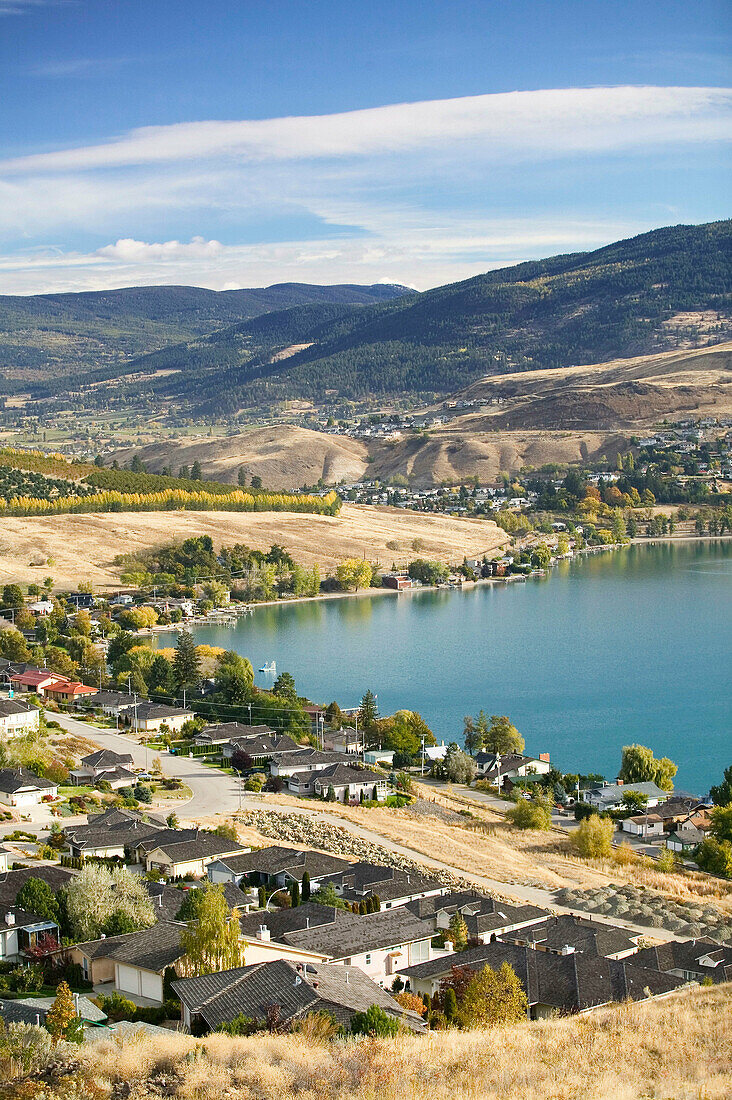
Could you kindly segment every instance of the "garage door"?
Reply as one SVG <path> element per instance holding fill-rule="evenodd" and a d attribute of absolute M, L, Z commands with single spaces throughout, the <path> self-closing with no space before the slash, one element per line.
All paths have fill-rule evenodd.
<path fill-rule="evenodd" d="M 38 796 L 33 793 L 17 793 L 14 797 L 14 802 L 16 806 L 32 806 L 37 804 L 38 800 Z"/>
<path fill-rule="evenodd" d="M 135 968 L 119 964 L 117 964 L 116 971 L 116 985 L 120 992 L 125 993 L 130 993 L 136 996 L 141 996 L 140 977 L 140 971 Z"/>
<path fill-rule="evenodd" d="M 162 1003 L 162 979 L 158 974 L 142 971 L 141 974 L 141 993 L 143 997 L 155 1000 Z"/>

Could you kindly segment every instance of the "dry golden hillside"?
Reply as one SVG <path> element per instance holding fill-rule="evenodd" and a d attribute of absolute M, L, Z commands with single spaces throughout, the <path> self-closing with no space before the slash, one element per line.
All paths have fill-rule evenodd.
<path fill-rule="evenodd" d="M 210 535 L 217 547 L 240 542 L 260 551 L 277 542 L 287 548 L 297 561 L 307 566 L 317 562 L 324 574 L 347 557 L 365 557 L 389 567 L 393 561 L 402 562 L 416 556 L 412 544 L 417 543 L 420 555 L 450 562 L 488 553 L 506 544 L 506 534 L 489 520 L 423 514 L 400 509 L 345 505 L 337 517 L 295 513 L 238 513 L 216 512 L 117 513 L 4 518 L 0 535 L 0 583 L 11 581 L 26 583 L 51 575 L 58 587 L 74 587 L 82 580 L 91 580 L 98 590 L 118 585 L 121 569 L 114 564 L 115 557 L 195 535 Z"/>
<path fill-rule="evenodd" d="M 611 1007 L 590 1014 L 479 1032 L 436 1032 L 429 1036 L 350 1042 L 318 1043 L 301 1036 L 257 1035 L 247 1039 L 213 1035 L 199 1041 L 182 1035 L 92 1043 L 80 1049 L 78 1070 L 72 1081 L 61 1080 L 22 1094 L 42 1100 L 106 1100 L 109 1096 L 145 1100 L 164 1096 L 179 1100 L 369 1100 L 621 1100 L 721 1100 L 729 1096 L 732 1079 L 732 1004 L 730 985 L 713 988 L 692 988 L 662 1000 Z"/>

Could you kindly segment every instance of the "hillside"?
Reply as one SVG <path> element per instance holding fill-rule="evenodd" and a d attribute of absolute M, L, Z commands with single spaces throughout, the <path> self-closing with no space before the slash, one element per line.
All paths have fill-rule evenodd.
<path fill-rule="evenodd" d="M 134 358 L 160 348 L 197 338 L 224 326 L 247 320 L 268 312 L 315 303 L 322 305 L 362 306 L 392 299 L 406 292 L 404 288 L 385 285 L 359 286 L 346 284 L 330 286 L 288 283 L 261 288 L 217 292 L 202 288 L 181 286 L 132 287 L 106 291 L 25 296 L 0 296 L 0 375 L 27 382 L 120 365 Z"/>
<path fill-rule="evenodd" d="M 75 589 L 81 579 L 92 581 L 96 590 L 118 587 L 123 567 L 115 564 L 114 558 L 191 536 L 210 535 L 217 547 L 241 542 L 254 549 L 267 550 L 274 542 L 286 547 L 298 562 L 308 567 L 317 562 L 324 575 L 347 557 L 365 557 L 389 567 L 394 560 L 401 564 L 416 556 L 412 544 L 419 539 L 422 555 L 448 562 L 485 554 L 507 544 L 507 535 L 490 520 L 427 515 L 398 509 L 345 505 L 337 517 L 294 513 L 168 512 L 164 516 L 154 513 L 99 513 L 45 517 L 4 517 L 0 529 L 0 583 L 30 583 L 50 574 L 58 587 Z"/>
<path fill-rule="evenodd" d="M 237 1100 L 255 1096 L 260 1100 L 374 1100 L 522 1100 L 529 1096 L 549 1100 L 721 1100 L 728 1096 L 732 1062 L 732 1019 L 730 985 L 691 989 L 668 998 L 639 1004 L 612 1006 L 593 1013 L 476 1032 L 442 1031 L 426 1036 L 368 1040 L 362 1043 L 326 1043 L 303 1036 L 256 1035 L 250 1038 L 207 1037 L 204 1044 L 186 1035 L 98 1042 L 79 1048 L 79 1066 L 72 1078 L 52 1077 L 49 1085 L 35 1084 L 33 1097 L 81 1100 L 113 1096 L 149 1100 L 165 1095 L 173 1100 Z"/>
<path fill-rule="evenodd" d="M 258 402 L 297 397 L 318 401 L 335 396 L 359 399 L 370 396 L 446 394 L 461 389 L 482 377 L 519 371 L 559 368 L 714 343 L 732 337 L 732 221 L 697 226 L 677 226 L 659 230 L 597 250 L 516 265 L 430 291 L 346 313 L 323 314 L 317 308 L 269 317 L 267 325 L 245 324 L 225 329 L 199 344 L 167 350 L 156 357 L 153 364 L 191 374 L 196 369 L 210 369 L 209 376 L 185 380 L 186 394 L 205 413 L 229 415 Z M 308 344 L 284 362 L 274 359 L 277 349 L 292 344 Z M 164 379 L 158 392 L 176 392 Z"/>

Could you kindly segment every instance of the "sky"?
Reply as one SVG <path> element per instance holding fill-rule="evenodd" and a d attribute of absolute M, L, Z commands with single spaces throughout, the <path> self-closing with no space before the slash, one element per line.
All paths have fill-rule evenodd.
<path fill-rule="evenodd" d="M 531 258 L 590 249 L 664 225 L 718 220 L 730 216 L 732 112 L 732 5 L 723 0 L 332 0 L 0 0 L 0 294 L 32 294 L 158 284 L 201 285 L 217 290 L 292 281 L 319 283 L 399 283 L 424 289 Z"/>

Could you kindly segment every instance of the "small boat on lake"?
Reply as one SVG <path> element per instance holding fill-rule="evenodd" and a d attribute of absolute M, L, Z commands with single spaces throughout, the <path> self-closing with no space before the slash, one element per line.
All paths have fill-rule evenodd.
<path fill-rule="evenodd" d="M 276 675 L 276 663 L 274 660 L 268 663 L 266 662 L 259 670 L 260 673 Z"/>

